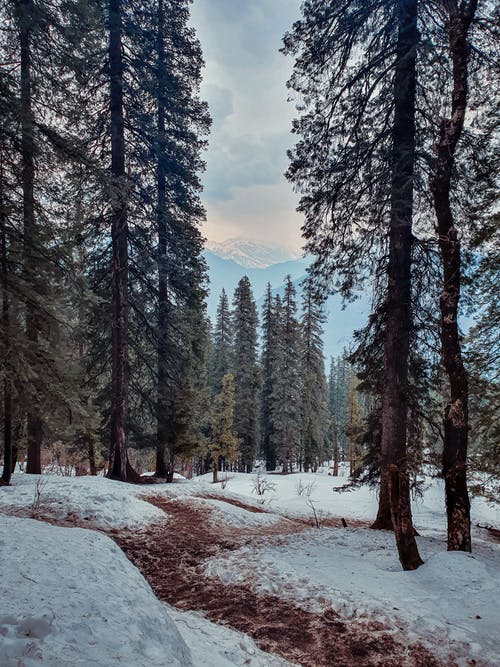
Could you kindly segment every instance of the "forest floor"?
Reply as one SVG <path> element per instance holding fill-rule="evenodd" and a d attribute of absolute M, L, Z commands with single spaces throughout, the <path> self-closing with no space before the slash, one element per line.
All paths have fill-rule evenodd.
<path fill-rule="evenodd" d="M 500 614 L 500 546 L 494 532 L 500 527 L 499 506 L 473 500 L 473 522 L 494 529 L 474 528 L 474 555 L 446 552 L 441 480 L 426 478 L 424 495 L 413 507 L 420 551 L 426 563 L 415 572 L 402 572 L 391 532 L 368 529 L 376 508 L 376 493 L 366 487 L 349 487 L 345 476 L 333 479 L 325 474 L 264 475 L 270 485 L 264 495 L 255 494 L 256 475 L 229 474 L 221 484 L 211 484 L 208 477 L 171 484 L 126 485 L 101 478 L 15 475 L 12 486 L 0 490 L 0 600 L 0 667 L 43 665 L 154 667 L 166 664 L 182 667 L 285 667 L 289 665 L 347 667 L 492 667 L 500 664 L 496 645 Z"/>
<path fill-rule="evenodd" d="M 445 663 L 437 659 L 417 641 L 410 644 L 394 637 L 391 629 L 375 619 L 360 621 L 344 618 L 327 605 L 322 612 L 309 611 L 302 605 L 275 595 L 256 592 L 256 586 L 249 583 L 222 585 L 218 579 L 205 573 L 205 563 L 209 558 L 266 541 L 274 543 L 284 536 L 300 532 L 309 527 L 307 520 L 284 520 L 271 526 L 247 528 L 235 533 L 231 526 L 220 525 L 209 508 L 193 506 L 189 501 L 166 499 L 155 497 L 148 497 L 149 502 L 165 511 L 170 519 L 139 531 L 111 531 L 111 535 L 148 581 L 158 598 L 182 610 L 201 611 L 216 623 L 222 623 L 251 636 L 261 650 L 279 655 L 291 662 L 308 667 L 360 667 L 439 667 Z M 255 514 L 259 509 L 233 500 L 229 503 Z"/>

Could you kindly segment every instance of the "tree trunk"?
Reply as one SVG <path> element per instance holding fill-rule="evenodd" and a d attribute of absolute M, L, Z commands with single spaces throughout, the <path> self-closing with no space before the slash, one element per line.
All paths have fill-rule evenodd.
<path fill-rule="evenodd" d="M 108 473 L 109 477 L 127 482 L 129 466 L 127 455 L 126 429 L 127 411 L 127 365 L 128 291 L 128 265 L 127 180 L 125 172 L 125 153 L 123 103 L 123 69 L 121 35 L 122 30 L 121 11 L 121 0 L 109 0 L 109 52 L 111 143 L 111 169 L 112 183 L 111 202 L 112 272 L 112 386 L 111 409 L 111 444 L 112 464 Z"/>
<path fill-rule="evenodd" d="M 451 95 L 451 117 L 441 119 L 439 140 L 435 148 L 436 154 L 435 169 L 430 182 L 436 215 L 440 250 L 443 266 L 443 285 L 440 298 L 441 326 L 441 345 L 442 361 L 449 380 L 449 399 L 445 408 L 444 423 L 443 473 L 445 484 L 448 530 L 448 550 L 471 551 L 470 505 L 467 487 L 468 407 L 468 380 L 462 357 L 458 325 L 458 310 L 460 295 L 461 271 L 460 241 L 454 221 L 450 200 L 451 183 L 456 147 L 462 133 L 467 105 L 468 85 L 468 61 L 470 50 L 467 37 L 469 28 L 477 7 L 477 0 L 470 0 L 454 10 L 450 17 L 449 42 L 453 71 L 453 87 Z"/>
<path fill-rule="evenodd" d="M 218 463 L 216 459 L 214 459 L 213 462 L 212 466 L 213 478 L 213 483 L 217 483 L 218 479 Z"/>
<path fill-rule="evenodd" d="M 2 303 L 2 321 L 4 337 L 4 347 L 5 359 L 3 363 L 4 387 L 4 442 L 3 469 L 0 484 L 9 485 L 11 479 L 13 464 L 12 437 L 12 389 L 9 366 L 10 358 L 9 350 L 10 344 L 10 309 L 9 278 L 7 258 L 6 217 L 3 188 L 4 184 L 3 161 L 3 152 L 0 148 L 0 211 L 1 245 Z"/>
<path fill-rule="evenodd" d="M 167 235 L 166 196 L 165 143 L 165 77 L 166 57 L 164 45 L 164 28 L 165 20 L 163 0 L 158 0 L 157 70 L 156 74 L 157 94 L 157 127 L 158 133 L 157 148 L 157 201 L 158 263 L 158 316 L 157 371 L 157 437 L 156 460 L 156 475 L 169 480 L 170 476 L 167 464 L 168 416 L 168 369 L 167 365 L 168 339 L 168 311 L 169 307 L 168 294 Z"/>
<path fill-rule="evenodd" d="M 175 466 L 174 468 L 175 460 L 175 455 L 171 452 L 170 451 L 169 460 L 169 464 L 167 473 L 166 478 L 166 482 L 169 483 L 173 483 L 174 479 L 174 474 Z"/>
<path fill-rule="evenodd" d="M 379 497 L 377 517 L 371 527 L 372 529 L 383 530 L 392 530 L 393 526 L 391 510 L 390 496 L 389 479 L 388 471 L 386 467 L 382 467 L 381 474 L 379 492 Z"/>
<path fill-rule="evenodd" d="M 95 452 L 95 446 L 93 440 L 90 440 L 88 448 L 88 455 L 89 461 L 90 473 L 93 477 L 97 475 L 97 470 Z"/>
<path fill-rule="evenodd" d="M 25 267 L 26 280 L 34 288 L 35 277 L 33 256 L 35 255 L 36 233 L 34 194 L 34 128 L 31 99 L 31 38 L 33 14 L 33 5 L 31 0 L 21 0 L 18 6 L 19 14 L 20 64 L 21 138 L 22 164 L 23 214 Z M 43 425 L 39 414 L 34 406 L 27 411 L 27 462 L 26 473 L 41 474 L 41 449 L 43 437 Z M 26 336 L 35 351 L 38 344 L 38 333 L 39 325 L 36 306 L 32 299 L 28 299 L 26 306 Z M 33 396 L 29 402 L 33 406 Z"/>
<path fill-rule="evenodd" d="M 395 111 L 393 133 L 393 150 L 389 247 L 387 321 L 385 333 L 384 358 L 384 382 L 382 396 L 382 428 L 381 459 L 382 473 L 388 480 L 392 519 L 400 561 L 404 570 L 414 570 L 422 563 L 414 537 L 411 510 L 406 446 L 407 434 L 409 339 L 411 324 L 411 270 L 413 191 L 415 143 L 415 74 L 416 50 L 419 38 L 417 27 L 417 0 L 398 0 L 398 38 L 394 90 Z"/>

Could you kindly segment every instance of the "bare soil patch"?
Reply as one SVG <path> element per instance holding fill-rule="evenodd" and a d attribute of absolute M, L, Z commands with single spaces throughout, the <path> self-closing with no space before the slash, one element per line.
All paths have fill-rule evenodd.
<path fill-rule="evenodd" d="M 313 613 L 294 603 L 269 594 L 259 594 L 248 585 L 224 585 L 219 580 L 204 575 L 203 564 L 206 559 L 238 548 L 270 535 L 269 528 L 250 528 L 236 533 L 213 522 L 209 508 L 192 507 L 189 502 L 152 497 L 148 501 L 164 510 L 169 516 L 169 520 L 140 531 L 109 531 L 111 536 L 147 579 L 158 598 L 182 610 L 200 610 L 214 622 L 227 625 L 251 636 L 260 648 L 306 667 L 441 667 L 445 665 L 418 643 L 404 644 L 393 636 L 391 629 L 373 620 L 363 623 L 345 619 L 328 607 L 323 613 Z M 272 528 L 273 533 L 279 532 L 278 537 L 303 530 L 305 526 L 303 522 L 286 520 Z"/>

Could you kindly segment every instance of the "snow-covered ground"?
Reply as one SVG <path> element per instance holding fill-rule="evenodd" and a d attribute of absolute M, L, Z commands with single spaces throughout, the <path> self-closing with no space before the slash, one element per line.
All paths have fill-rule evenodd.
<path fill-rule="evenodd" d="M 167 661 L 173 666 L 192 665 L 190 652 L 163 604 L 156 599 L 145 580 L 111 539 L 95 531 L 56 527 L 37 521 L 0 515 L 0 535 L 2 555 L 0 566 L 1 611 L 0 616 L 0 664 L 4 667 L 41 664 L 57 667 L 63 664 L 85 667 L 89 665 L 103 666 L 123 664 L 132 665 L 164 665 Z"/>
<path fill-rule="evenodd" d="M 30 510 L 38 502 L 37 514 L 46 515 L 58 520 L 77 519 L 82 522 L 88 522 L 90 526 L 104 529 L 113 528 L 133 528 L 164 519 L 165 513 L 138 497 L 138 487 L 99 477 L 69 477 L 54 475 L 33 475 L 15 474 L 12 478 L 11 486 L 0 488 L 0 507 L 21 508 Z"/>
<path fill-rule="evenodd" d="M 136 528 L 169 518 L 167 514 L 141 499 L 140 495 L 160 495 L 212 510 L 214 520 L 236 534 L 239 529 L 264 530 L 266 537 L 206 563 L 206 573 L 226 583 L 246 581 L 254 587 L 293 600 L 313 609 L 333 608 L 345 616 L 362 619 L 373 615 L 409 641 L 419 640 L 444 657 L 451 651 L 456 664 L 500 665 L 497 648 L 500 613 L 500 545 L 486 540 L 485 531 L 474 530 L 474 555 L 446 552 L 442 481 L 428 478 L 423 499 L 414 502 L 415 523 L 421 535 L 418 541 L 425 564 L 415 572 L 401 572 L 392 534 L 355 527 L 310 529 L 269 541 L 268 536 L 282 524 L 283 516 L 313 519 L 311 500 L 321 522 L 328 516 L 372 521 L 376 511 L 376 492 L 365 487 L 338 491 L 348 481 L 345 475 L 335 478 L 322 474 L 269 475 L 265 479 L 276 486 L 261 497 L 255 493 L 255 476 L 229 473 L 226 486 L 210 484 L 210 476 L 168 485 L 131 486 L 101 478 L 13 475 L 13 486 L 0 488 L 0 667 L 41 664 L 54 665 L 192 665 L 196 667 L 222 667 L 247 664 L 255 667 L 287 664 L 258 650 L 250 638 L 212 623 L 195 613 L 179 612 L 158 601 L 139 572 L 108 537 L 97 532 L 75 528 L 64 528 L 4 514 L 20 513 L 88 524 L 92 529 Z M 499 506 L 476 498 L 472 504 L 472 522 L 500 527 Z M 266 513 L 251 512 L 228 501 L 251 505 Z M 39 508 L 32 509 L 41 480 L 46 485 L 41 489 Z"/>
<path fill-rule="evenodd" d="M 158 600 L 143 577 L 111 539 L 97 531 L 53 526 L 41 521 L 0 515 L 0 667 L 33 667 L 41 664 L 53 667 L 71 666 L 76 667 L 124 665 L 128 667 L 228 667 L 248 665 L 255 667 L 286 667 L 289 663 L 260 651 L 249 637 L 212 623 L 196 614 L 176 611 Z"/>

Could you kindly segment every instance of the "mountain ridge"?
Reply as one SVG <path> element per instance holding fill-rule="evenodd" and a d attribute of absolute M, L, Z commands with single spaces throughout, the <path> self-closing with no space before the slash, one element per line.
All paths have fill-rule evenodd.
<path fill-rule="evenodd" d="M 238 263 L 242 267 L 251 269 L 266 268 L 276 264 L 299 259 L 301 252 L 293 252 L 281 245 L 254 241 L 241 237 L 227 239 L 224 242 L 206 241 L 206 250 L 215 254 L 221 258 L 226 259 L 230 259 Z"/>

